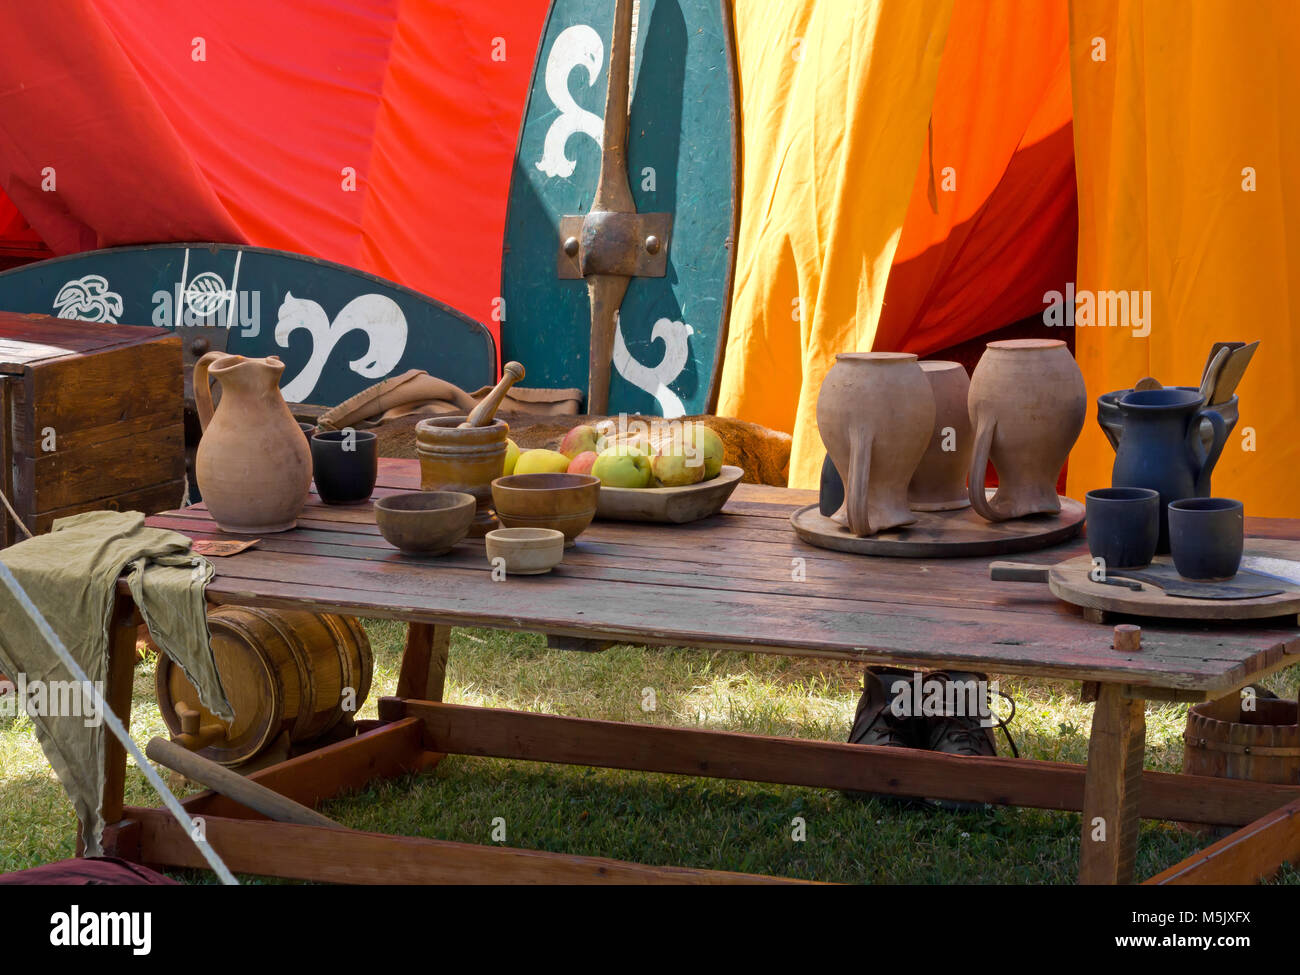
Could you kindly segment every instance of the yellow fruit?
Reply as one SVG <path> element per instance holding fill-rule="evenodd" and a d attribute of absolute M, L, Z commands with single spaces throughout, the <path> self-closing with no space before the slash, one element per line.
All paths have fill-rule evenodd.
<path fill-rule="evenodd" d="M 510 475 L 515 473 L 516 464 L 521 454 L 520 450 L 516 443 L 511 439 L 507 439 L 506 444 L 506 451 L 503 469 L 503 475 Z"/>
<path fill-rule="evenodd" d="M 533 449 L 522 452 L 515 465 L 514 474 L 547 473 L 562 473 L 566 471 L 570 461 L 568 457 L 556 451 L 545 449 Z"/>
<path fill-rule="evenodd" d="M 703 453 L 704 463 L 704 480 L 712 479 L 720 473 L 724 458 L 724 445 L 717 433 L 702 423 L 694 422 L 686 427 L 682 439 L 685 445 Z"/>

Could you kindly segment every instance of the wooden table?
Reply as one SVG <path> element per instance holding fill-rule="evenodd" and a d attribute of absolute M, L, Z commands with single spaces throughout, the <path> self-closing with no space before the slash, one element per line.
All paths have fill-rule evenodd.
<path fill-rule="evenodd" d="M 1235 627 L 1142 625 L 1140 652 L 1115 651 L 1111 626 L 1090 622 L 1040 587 L 989 582 L 986 559 L 938 560 L 873 559 L 811 548 L 795 539 L 787 517 L 813 493 L 742 485 L 721 515 L 686 527 L 596 522 L 552 575 L 493 580 L 480 541 L 465 540 L 448 557 L 424 562 L 403 557 L 378 536 L 369 506 L 327 507 L 312 501 L 294 531 L 270 536 L 240 555 L 214 559 L 217 573 L 207 592 L 213 604 L 309 609 L 402 620 L 410 623 L 396 696 L 380 700 L 381 727 L 255 773 L 252 778 L 308 806 L 379 777 L 432 767 L 446 752 L 1078 811 L 1083 812 L 1081 882 L 1130 882 L 1139 817 L 1248 826 L 1266 839 L 1243 841 L 1254 862 L 1272 857 L 1275 833 L 1255 822 L 1300 798 L 1300 788 L 1143 771 L 1144 700 L 1198 701 L 1218 697 L 1300 658 L 1300 632 L 1294 619 Z M 1087 766 L 1024 759 L 956 757 L 927 752 L 602 721 L 442 704 L 450 627 L 460 625 L 547 633 L 552 646 L 591 652 L 618 643 L 729 649 L 1079 681 L 1096 705 Z M 523 850 L 272 823 L 222 797 L 205 792 L 185 804 L 233 871 L 348 882 L 564 881 L 703 882 L 768 879 Z M 186 833 L 163 810 L 122 807 L 123 752 L 109 754 L 108 847 L 118 855 L 162 865 L 203 866 Z M 109 702 L 121 716 L 129 714 L 135 607 L 119 596 Z M 152 516 L 148 522 L 199 538 L 223 537 L 203 509 Z M 419 488 L 415 461 L 384 460 L 376 495 Z M 1300 537 L 1300 522 L 1252 520 L 1253 535 Z M 1027 557 L 1048 563 L 1082 551 L 1078 542 Z M 1196 879 L 1197 870 L 1181 866 L 1178 879 Z"/>

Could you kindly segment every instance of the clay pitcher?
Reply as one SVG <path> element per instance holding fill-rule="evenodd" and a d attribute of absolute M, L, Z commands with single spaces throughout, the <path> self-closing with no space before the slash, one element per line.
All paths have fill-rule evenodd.
<path fill-rule="evenodd" d="M 1061 511 L 1056 485 L 1061 470 L 1083 427 L 1087 403 L 1086 388 L 1079 368 L 1063 340 L 1018 339 L 990 342 L 972 375 L 968 407 L 975 438 L 968 480 L 968 496 L 974 510 L 992 523 L 1028 515 Z M 998 473 L 999 487 L 990 499 L 985 494 L 985 474 L 990 460 Z"/>
<path fill-rule="evenodd" d="M 935 403 L 934 427 L 926 450 L 911 480 L 908 493 L 910 508 L 919 511 L 936 511 L 960 509 L 970 506 L 966 486 L 973 443 L 968 410 L 969 376 L 959 362 L 937 360 L 920 361 L 920 366 L 930 384 Z"/>
<path fill-rule="evenodd" d="M 1173 501 L 1209 496 L 1212 470 L 1224 446 L 1230 427 L 1218 409 L 1204 408 L 1204 399 L 1198 390 L 1178 388 L 1128 392 L 1117 403 L 1124 418 L 1112 474 L 1112 486 L 1149 488 L 1160 493 L 1160 529 L 1156 553 L 1169 553 L 1168 505 Z M 1202 420 L 1212 431 L 1210 445 L 1203 443 Z"/>
<path fill-rule="evenodd" d="M 935 404 L 929 383 L 912 353 L 873 352 L 837 354 L 835 363 L 822 384 L 817 405 L 817 420 L 822 439 L 836 468 L 843 476 L 845 499 L 843 507 L 832 517 L 859 538 L 917 521 L 908 504 L 908 485 L 929 441 L 934 424 Z"/>
<path fill-rule="evenodd" d="M 217 524 L 226 532 L 259 535 L 293 529 L 308 497 L 312 474 L 310 448 L 278 388 L 284 365 L 278 357 L 251 358 L 214 351 L 203 355 L 195 364 L 192 380 L 202 433 L 195 461 L 195 477 L 203 499 Z M 220 381 L 222 397 L 214 412 L 210 381 Z"/>

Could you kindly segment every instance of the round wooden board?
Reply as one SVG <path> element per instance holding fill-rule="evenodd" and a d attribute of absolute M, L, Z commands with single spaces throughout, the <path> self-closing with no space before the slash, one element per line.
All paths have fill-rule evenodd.
<path fill-rule="evenodd" d="M 1283 581 L 1241 573 L 1225 585 L 1285 588 L 1285 592 L 1270 596 L 1242 599 L 1198 599 L 1167 595 L 1158 587 L 1144 583 L 1141 591 L 1091 581 L 1089 574 L 1092 569 L 1091 556 L 1084 555 L 1051 566 L 1048 578 L 1049 588 L 1059 599 L 1087 608 L 1129 615 L 1159 618 L 1205 620 L 1256 619 L 1300 613 L 1300 587 Z M 1262 556 L 1300 561 L 1300 542 L 1282 540 L 1250 539 L 1245 550 L 1245 556 Z M 1168 565 L 1170 556 L 1156 556 L 1153 565 Z"/>
<path fill-rule="evenodd" d="M 817 547 L 863 555 L 916 558 L 961 557 L 1008 554 L 1041 549 L 1068 540 L 1078 533 L 1084 521 L 1085 509 L 1080 502 L 1061 496 L 1062 511 L 1054 515 L 1035 515 L 998 523 L 987 522 L 971 508 L 930 512 L 914 511 L 918 518 L 914 524 L 868 537 L 856 537 L 836 522 L 822 515 L 815 503 L 796 510 L 791 517 L 791 524 L 800 539 Z"/>

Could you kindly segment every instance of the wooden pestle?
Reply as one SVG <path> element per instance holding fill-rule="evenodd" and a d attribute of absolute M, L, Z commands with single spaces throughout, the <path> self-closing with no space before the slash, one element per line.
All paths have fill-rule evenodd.
<path fill-rule="evenodd" d="M 485 426 L 491 423 L 496 412 L 510 387 L 525 376 L 524 367 L 519 362 L 511 361 L 504 366 L 502 379 L 471 411 L 466 422 L 459 423 L 460 428 Z"/>

